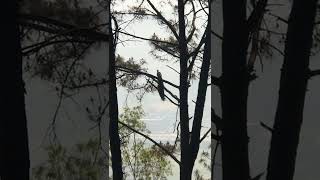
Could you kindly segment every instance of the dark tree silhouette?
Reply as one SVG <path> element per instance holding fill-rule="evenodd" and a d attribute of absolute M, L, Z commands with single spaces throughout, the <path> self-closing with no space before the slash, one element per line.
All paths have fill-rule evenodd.
<path fill-rule="evenodd" d="M 210 24 L 210 16 L 207 27 L 207 28 L 205 32 L 206 36 L 205 37 L 203 60 L 201 67 L 200 77 L 199 80 L 197 98 L 197 102 L 194 114 L 194 119 L 192 127 L 191 146 L 191 153 L 190 164 L 191 174 L 198 154 L 201 141 L 202 137 L 200 137 L 201 126 L 203 117 L 204 107 L 206 98 L 207 88 L 207 84 L 209 76 L 210 62 L 210 51 L 211 47 L 210 38 L 210 34 L 211 34 L 209 30 Z"/>
<path fill-rule="evenodd" d="M 150 78 L 158 84 L 158 86 L 152 85 L 159 93 L 161 99 L 166 99 L 179 107 L 180 121 L 180 134 L 181 156 L 181 162 L 177 161 L 175 157 L 170 155 L 180 166 L 180 179 L 186 180 L 191 179 L 193 167 L 199 150 L 199 146 L 204 137 L 200 137 L 200 133 L 202 126 L 203 109 L 208 85 L 208 74 L 210 67 L 210 55 L 207 53 L 203 53 L 203 60 L 200 60 L 199 55 L 202 54 L 203 50 L 209 52 L 209 43 L 206 44 L 206 50 L 204 50 L 203 46 L 207 40 L 206 33 L 202 34 L 200 42 L 195 45 L 193 41 L 197 38 L 198 33 L 196 32 L 198 28 L 196 25 L 197 13 L 201 12 L 205 12 L 207 8 L 207 1 L 203 0 L 199 1 L 203 7 L 197 10 L 196 5 L 197 1 L 177 1 L 179 5 L 173 9 L 178 10 L 178 19 L 166 19 L 160 9 L 157 9 L 155 5 L 156 1 L 147 0 L 140 3 L 146 2 L 152 9 L 148 10 L 141 6 L 134 8 L 129 12 L 118 12 L 121 14 L 135 14 L 143 17 L 152 16 L 158 21 L 170 30 L 171 35 L 167 38 L 160 38 L 155 34 L 150 38 L 146 38 L 119 31 L 120 34 L 125 34 L 141 40 L 146 40 L 150 42 L 153 48 L 152 53 L 156 58 L 159 58 L 157 52 L 163 52 L 176 59 L 178 59 L 180 66 L 179 76 L 180 80 L 180 85 L 178 86 L 160 77 L 160 73 L 155 76 L 147 73 L 134 70 L 133 71 L 129 68 L 120 68 L 121 71 L 143 75 Z M 195 73 L 199 73 L 193 69 L 195 69 L 197 61 L 201 61 L 200 79 L 195 110 L 193 118 L 189 116 L 188 101 L 189 103 L 188 89 L 191 85 L 191 81 Z M 179 97 L 166 88 L 162 83 L 179 89 Z M 193 9 L 190 11 L 188 10 L 184 11 L 187 4 Z M 193 119 L 192 132 L 189 125 L 192 118 Z M 188 19 L 188 15 L 194 15 L 192 20 Z"/>
<path fill-rule="evenodd" d="M 180 84 L 179 88 L 180 98 L 180 113 L 181 135 L 181 154 L 180 175 L 180 179 L 191 180 L 192 169 L 189 168 L 190 164 L 189 158 L 190 152 L 190 147 L 189 143 L 190 137 L 189 126 L 189 122 L 188 99 L 188 73 L 187 69 L 188 65 L 187 54 L 187 44 L 185 32 L 186 27 L 184 17 L 185 13 L 184 0 L 178 0 L 178 4 L 179 26 L 179 36 L 178 43 L 179 41 L 180 64 Z"/>
<path fill-rule="evenodd" d="M 28 134 L 26 117 L 24 93 L 25 93 L 24 84 L 22 77 L 22 61 L 19 26 L 17 21 L 18 1 L 8 0 L 1 3 L 6 10 L 1 12 L 2 31 L 2 44 L 3 44 L 1 56 L 2 56 L 2 69 L 0 74 L 2 87 L 1 88 L 1 109 L 0 132 L 0 174 L 1 180 L 29 180 L 29 169 L 30 165 L 28 143 Z"/>
<path fill-rule="evenodd" d="M 317 0 L 311 0 L 307 1 L 301 0 L 294 0 L 288 23 L 287 37 L 285 47 L 285 56 L 281 71 L 279 96 L 272 136 L 271 145 L 269 156 L 267 180 L 292 180 L 294 175 L 296 155 L 299 142 L 299 138 L 300 130 L 303 119 L 303 113 L 307 84 L 309 77 L 309 63 L 310 49 L 312 46 L 312 37 L 316 12 Z"/>
<path fill-rule="evenodd" d="M 110 106 L 109 110 L 110 116 L 110 122 L 109 131 L 110 143 L 111 157 L 112 163 L 113 179 L 119 180 L 123 180 L 122 161 L 120 145 L 119 129 L 118 125 L 119 119 L 118 105 L 117 92 L 116 73 L 115 64 L 115 60 L 116 36 L 115 38 L 111 37 L 111 40 L 109 46 L 109 73 L 110 87 L 109 92 Z M 109 11 L 108 15 L 109 21 L 109 33 L 112 33 L 112 15 L 110 10 L 111 2 L 110 0 L 109 2 Z"/>
<path fill-rule="evenodd" d="M 179 86 L 180 102 L 179 106 L 180 110 L 181 148 L 180 178 L 182 180 L 191 180 L 192 176 L 193 167 L 198 154 L 199 148 L 201 142 L 200 134 L 203 115 L 205 99 L 206 99 L 207 83 L 209 74 L 210 64 L 210 56 L 209 52 L 210 46 L 210 30 L 209 32 L 210 23 L 208 22 L 206 29 L 203 36 L 204 45 L 204 49 L 203 60 L 202 62 L 198 89 L 196 105 L 194 115 L 191 134 L 190 132 L 189 121 L 190 120 L 188 106 L 188 92 L 189 86 L 188 69 L 188 41 L 186 35 L 185 10 L 185 2 L 182 0 L 178 0 L 178 8 L 179 24 L 178 28 L 179 32 L 178 39 L 178 46 L 180 57 L 179 56 L 180 70 L 180 84 Z M 189 67 L 193 68 L 191 64 Z"/>
<path fill-rule="evenodd" d="M 246 0 L 239 0 L 235 1 L 229 0 L 223 0 L 223 18 L 224 24 L 222 50 L 222 59 L 221 94 L 222 115 L 223 121 L 223 132 L 221 144 L 222 152 L 223 176 L 223 180 L 248 180 L 249 178 L 248 138 L 246 122 L 247 124 L 247 102 L 249 79 L 249 75 L 246 64 L 246 55 L 248 35 L 246 20 Z"/>

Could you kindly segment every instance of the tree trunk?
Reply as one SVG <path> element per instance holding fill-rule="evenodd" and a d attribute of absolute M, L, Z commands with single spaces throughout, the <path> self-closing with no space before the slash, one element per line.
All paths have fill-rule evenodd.
<path fill-rule="evenodd" d="M 221 95 L 223 126 L 221 146 L 222 152 L 223 180 L 248 180 L 250 176 L 249 171 L 248 144 L 247 125 L 247 102 L 249 79 L 249 74 L 246 65 L 246 54 L 248 35 L 246 24 L 246 0 L 223 0 L 223 15 L 224 25 L 222 51 L 222 60 Z"/>
<path fill-rule="evenodd" d="M 117 92 L 116 80 L 115 61 L 115 42 L 114 44 L 113 36 L 111 34 L 111 39 L 109 43 L 109 71 L 110 87 L 109 91 L 110 107 L 110 112 L 109 110 L 110 118 L 109 130 L 110 142 L 111 155 L 112 165 L 112 169 L 113 173 L 112 175 L 114 180 L 123 180 L 122 161 L 120 145 L 120 141 L 118 123 L 119 119 Z M 109 6 L 109 23 L 110 21 L 109 29 L 109 33 L 112 34 L 112 26 L 111 24 L 112 20 L 111 16 L 110 3 Z"/>
<path fill-rule="evenodd" d="M 316 8 L 317 0 L 294 0 L 289 20 L 285 50 L 284 62 L 281 71 L 280 87 L 278 103 L 271 142 L 271 146 L 269 154 L 267 180 L 292 180 L 294 175 L 296 157 L 299 140 L 300 129 L 303 119 L 303 113 L 305 97 L 308 79 L 310 49 L 312 46 L 312 36 L 314 25 L 314 21 L 316 13 Z"/>
<path fill-rule="evenodd" d="M 2 35 L 3 35 L 1 40 L 3 45 L 1 54 L 2 60 L 1 81 L 2 86 L 1 91 L 1 109 L 0 132 L 0 174 L 1 180 L 29 180 L 29 170 L 30 164 L 28 142 L 28 134 L 25 108 L 24 89 L 24 84 L 22 76 L 22 60 L 19 27 L 17 21 L 18 4 L 17 1 L 9 0 L 3 2 L 2 6 L 6 9 L 1 15 L 2 19 Z"/>
<path fill-rule="evenodd" d="M 180 176 L 180 180 L 191 180 L 192 172 L 190 169 L 190 147 L 189 143 L 190 139 L 189 124 L 188 98 L 188 76 L 187 65 L 188 67 L 187 60 L 187 44 L 185 32 L 186 25 L 185 27 L 184 6 L 184 0 L 178 0 L 179 27 L 179 36 L 178 43 L 179 41 L 180 64 L 180 84 L 179 88 L 180 98 L 180 126 L 181 132 L 180 137 L 181 135 L 181 153 Z"/>
<path fill-rule="evenodd" d="M 210 67 L 210 48 L 211 50 L 210 36 L 211 32 L 210 31 L 210 17 L 208 22 L 209 22 L 205 31 L 205 36 L 204 51 L 202 64 L 200 74 L 196 104 L 193 121 L 192 130 L 191 142 L 190 144 L 191 148 L 190 169 L 192 173 L 192 171 L 199 151 L 200 145 L 200 134 L 202 127 L 203 114 L 204 110 L 205 103 L 208 84 L 209 71 Z"/>
<path fill-rule="evenodd" d="M 211 61 L 213 61 L 213 58 L 212 59 L 211 57 L 213 57 L 212 43 L 212 35 L 213 27 L 211 22 L 212 22 L 213 15 L 212 13 L 213 1 L 210 0 L 209 3 L 209 14 L 208 21 L 210 25 L 210 29 L 209 31 L 210 35 L 209 40 L 210 46 L 209 50 L 210 56 L 210 62 Z M 211 146 L 210 144 L 211 150 L 211 180 L 214 180 L 213 176 L 214 174 L 214 160 L 215 162 L 214 153 L 214 144 L 212 136 L 211 137 Z M 211 62 L 211 76 L 213 76 L 213 68 L 212 64 L 214 64 Z M 211 135 L 214 132 L 212 122 L 211 123 Z M 212 95 L 211 100 L 211 111 L 212 113 L 213 103 Z M 211 88 L 211 94 L 213 94 L 213 88 Z M 211 114 L 211 122 L 213 117 Z M 211 82 L 212 84 L 212 80 L 211 78 Z"/>

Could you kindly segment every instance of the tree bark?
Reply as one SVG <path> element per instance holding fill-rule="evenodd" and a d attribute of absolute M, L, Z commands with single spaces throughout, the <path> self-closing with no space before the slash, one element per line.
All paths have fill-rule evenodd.
<path fill-rule="evenodd" d="M 22 71 L 22 61 L 19 26 L 17 21 L 18 5 L 18 1 L 8 0 L 2 3 L 2 5 L 6 10 L 1 12 L 2 23 L 3 27 L 1 29 L 5 32 L 2 32 L 2 44 L 3 44 L 1 56 L 2 60 L 1 81 L 2 86 L 0 96 L 1 109 L 0 132 L 0 174 L 1 180 L 29 180 L 29 174 L 30 162 L 29 158 L 28 135 L 27 122 L 26 118 L 24 92 L 25 92 Z"/>
<path fill-rule="evenodd" d="M 205 31 L 205 36 L 204 51 L 202 64 L 200 74 L 196 104 L 192 128 L 192 133 L 190 146 L 191 146 L 190 167 L 191 173 L 192 171 L 199 151 L 200 143 L 200 134 L 202 127 L 203 114 L 204 110 L 205 103 L 208 84 L 209 71 L 210 67 L 210 51 L 211 47 L 210 38 L 210 16 L 208 22 L 209 22 Z"/>
<path fill-rule="evenodd" d="M 181 139 L 181 152 L 180 175 L 180 180 L 191 180 L 194 164 L 198 154 L 200 143 L 200 137 L 201 127 L 203 116 L 204 107 L 206 95 L 210 65 L 210 33 L 209 29 L 210 25 L 210 20 L 204 33 L 204 52 L 199 81 L 197 98 L 194 115 L 192 128 L 192 132 L 190 133 L 189 121 L 188 100 L 188 90 L 189 86 L 188 71 L 188 49 L 187 45 L 188 41 L 186 37 L 186 33 L 185 31 L 186 27 L 185 20 L 185 4 L 184 0 L 178 0 L 179 31 L 178 40 L 179 44 L 180 66 L 180 84 L 179 88 L 180 96 L 180 117 Z"/>
<path fill-rule="evenodd" d="M 249 74 L 246 65 L 246 55 L 248 36 L 248 32 L 246 24 L 246 0 L 239 0 L 235 1 L 231 0 L 223 0 L 223 16 L 224 24 L 222 50 L 222 59 L 221 94 L 222 115 L 223 121 L 221 145 L 222 153 L 223 179 L 226 180 L 247 180 L 250 178 L 249 167 L 248 148 L 247 121 L 247 101 L 249 81 Z"/>
<path fill-rule="evenodd" d="M 187 67 L 188 69 L 187 58 L 187 44 L 185 30 L 186 27 L 184 14 L 185 12 L 184 4 L 184 0 L 178 0 L 178 5 L 179 27 L 179 37 L 178 41 L 179 43 L 180 65 L 180 84 L 179 88 L 180 100 L 180 118 L 181 140 L 181 153 L 180 176 L 180 180 L 191 180 L 192 172 L 190 169 L 190 147 L 189 143 L 190 141 L 189 122 L 188 99 L 188 74 Z"/>
<path fill-rule="evenodd" d="M 109 91 L 110 107 L 110 112 L 109 110 L 110 116 L 109 132 L 110 140 L 110 147 L 111 151 L 112 169 L 113 173 L 112 175 L 114 180 L 123 180 L 122 161 L 120 144 L 119 129 L 118 125 L 119 119 L 118 105 L 117 92 L 116 80 L 115 61 L 115 42 L 112 36 L 111 35 L 111 40 L 109 43 L 109 69 L 110 87 Z M 109 33 L 112 34 L 112 23 L 111 25 L 112 19 L 110 7 L 110 3 L 109 5 L 109 23 L 110 21 L 109 28 Z"/>
<path fill-rule="evenodd" d="M 285 46 L 285 56 L 281 71 L 279 96 L 272 137 L 271 142 L 271 147 L 269 153 L 267 180 L 292 180 L 294 176 L 296 155 L 299 142 L 299 137 L 301 126 L 303 119 L 303 113 L 307 84 L 309 76 L 309 63 L 310 49 L 312 46 L 312 36 L 314 25 L 314 21 L 316 13 L 316 8 L 317 0 L 310 0 L 306 1 L 302 0 L 294 0 L 288 23 L 287 38 Z"/>

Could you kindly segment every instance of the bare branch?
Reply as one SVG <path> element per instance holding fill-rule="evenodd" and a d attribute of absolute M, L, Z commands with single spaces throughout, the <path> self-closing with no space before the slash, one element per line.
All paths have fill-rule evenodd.
<path fill-rule="evenodd" d="M 148 136 L 138 131 L 126 124 L 120 121 L 118 121 L 119 123 L 120 124 L 124 126 L 134 132 L 138 134 L 151 141 L 152 142 L 162 150 L 168 155 L 177 163 L 180 165 L 180 161 L 170 152 L 165 148 L 157 142 Z"/>
<path fill-rule="evenodd" d="M 177 44 L 166 41 L 156 40 L 157 39 L 146 38 L 138 36 L 128 33 L 122 31 L 118 31 L 119 33 L 124 34 L 128 36 L 129 36 L 139 39 L 153 42 L 160 43 L 164 43 L 170 45 L 177 46 Z"/>
<path fill-rule="evenodd" d="M 269 127 L 269 126 L 262 122 L 260 122 L 260 125 L 267 130 L 272 133 L 274 131 L 273 128 Z"/>
<path fill-rule="evenodd" d="M 71 90 L 84 88 L 95 87 L 103 85 L 105 85 L 110 81 L 103 79 L 102 80 L 97 82 L 91 83 L 86 83 L 73 86 L 71 86 L 65 85 L 65 88 L 67 88 Z"/>
<path fill-rule="evenodd" d="M 144 75 L 153 79 L 158 79 L 157 77 L 151 74 L 137 70 L 132 69 L 124 67 L 118 66 L 116 66 L 117 69 L 121 71 L 132 73 L 137 74 Z M 179 88 L 179 86 L 174 84 L 171 82 L 163 79 L 163 82 L 168 84 L 172 86 L 172 87 Z"/>
<path fill-rule="evenodd" d="M 309 73 L 309 77 L 313 77 L 319 75 L 320 75 L 320 69 L 318 70 L 311 70 Z"/>
<path fill-rule="evenodd" d="M 204 140 L 211 131 L 211 127 L 203 136 L 200 140 L 200 143 Z"/>
<path fill-rule="evenodd" d="M 273 17 L 277 18 L 277 20 L 281 20 L 279 21 L 286 23 L 284 24 L 288 24 L 288 20 L 285 19 L 277 15 L 273 14 L 269 12 L 270 13 L 266 13 L 269 15 Z"/>
<path fill-rule="evenodd" d="M 209 29 L 209 22 L 204 33 L 198 45 L 194 51 L 193 52 L 189 54 L 188 59 L 191 57 L 192 57 L 192 59 L 188 67 L 188 71 L 191 72 L 192 69 L 195 62 L 197 56 L 200 51 L 200 49 L 205 42 L 206 35 Z"/>
<path fill-rule="evenodd" d="M 194 2 L 192 1 L 189 2 L 193 5 L 192 6 L 193 17 L 192 22 L 192 28 L 191 32 L 188 36 L 187 38 L 187 42 L 188 42 L 192 39 L 194 32 L 195 34 L 196 29 L 195 20 L 196 22 L 196 17 L 197 11 L 196 13 Z"/>
<path fill-rule="evenodd" d="M 212 30 L 211 29 L 211 33 L 221 40 L 223 40 L 223 37 L 217 33 Z"/>
<path fill-rule="evenodd" d="M 171 96 L 172 97 L 178 101 L 178 102 L 178 103 L 176 103 L 169 97 L 166 95 L 165 96 L 171 103 L 177 106 L 179 106 L 179 100 L 176 95 L 175 95 L 170 91 L 166 88 L 164 86 L 164 90 L 170 94 Z M 153 87 L 157 88 L 157 86 L 152 83 L 152 82 L 148 80 L 148 81 Z"/>
<path fill-rule="evenodd" d="M 166 65 L 166 66 L 174 71 L 178 74 L 180 74 L 180 72 L 179 72 L 175 69 L 172 67 L 168 65 Z"/>

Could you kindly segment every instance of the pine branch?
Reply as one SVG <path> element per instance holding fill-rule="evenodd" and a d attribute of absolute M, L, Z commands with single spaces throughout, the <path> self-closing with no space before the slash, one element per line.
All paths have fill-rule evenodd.
<path fill-rule="evenodd" d="M 151 7 L 156 13 L 160 20 L 162 20 L 168 27 L 174 35 L 178 41 L 179 37 L 179 36 L 176 30 L 172 24 L 164 17 L 161 13 L 154 5 L 150 0 L 147 0 L 148 3 Z"/>
<path fill-rule="evenodd" d="M 156 43 L 162 43 L 174 46 L 176 46 L 179 44 L 172 43 L 167 41 L 163 41 L 149 38 L 146 38 L 138 36 L 128 33 L 119 30 L 118 32 L 125 35 L 133 37 L 139 39 L 147 41 L 150 41 Z"/>
<path fill-rule="evenodd" d="M 118 66 L 116 66 L 117 69 L 121 71 L 132 73 L 142 75 L 144 75 L 153 79 L 157 79 L 155 80 L 159 79 L 155 76 L 151 74 L 137 70 L 132 69 L 124 67 Z M 172 87 L 179 88 L 179 86 L 169 81 L 163 79 L 163 82 L 168 84 L 172 86 Z"/>
<path fill-rule="evenodd" d="M 97 28 L 98 27 L 93 27 L 87 28 L 79 27 L 55 20 L 50 18 L 28 14 L 19 14 L 18 16 L 18 20 L 19 24 L 23 26 L 32 28 L 50 33 L 57 34 L 61 33 L 61 30 L 52 29 L 45 26 L 29 22 L 30 21 L 39 22 L 44 24 L 58 27 L 59 29 L 74 30 L 67 35 L 72 36 L 77 36 L 89 38 L 96 41 L 110 41 L 110 35 L 109 35 L 93 30 Z"/>

